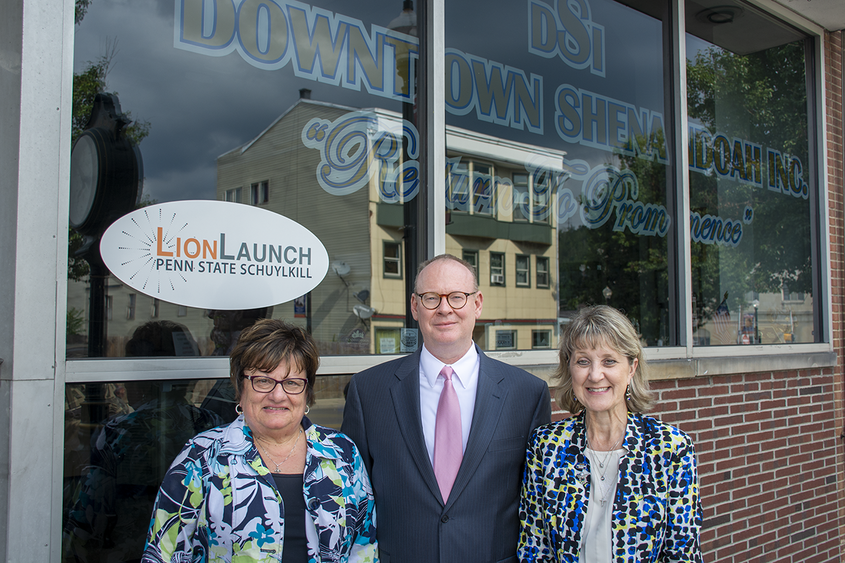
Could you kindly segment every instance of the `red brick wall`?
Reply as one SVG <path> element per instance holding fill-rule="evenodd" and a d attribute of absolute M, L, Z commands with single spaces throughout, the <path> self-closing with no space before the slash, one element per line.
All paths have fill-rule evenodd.
<path fill-rule="evenodd" d="M 658 398 L 653 414 L 689 433 L 696 443 L 704 521 L 702 545 L 705 563 L 840 563 L 845 560 L 845 448 L 843 444 L 845 397 L 842 392 L 845 385 L 843 315 L 843 271 L 843 201 L 845 197 L 842 96 L 843 31 L 824 37 L 828 182 L 833 341 L 838 360 L 835 368 L 745 374 L 652 382 Z M 557 411 L 552 418 L 561 419 L 565 413 Z"/>
<path fill-rule="evenodd" d="M 841 475 L 842 445 L 833 396 L 835 380 L 841 380 L 840 370 L 826 369 L 760 373 L 654 382 L 659 404 L 653 414 L 689 433 L 696 443 L 704 521 L 702 544 L 705 562 L 841 562 L 839 516 L 840 499 L 837 474 Z"/>
<path fill-rule="evenodd" d="M 831 243 L 830 257 L 832 292 L 833 343 L 837 354 L 837 365 L 835 373 L 833 396 L 835 407 L 835 423 L 838 430 L 845 434 L 845 370 L 843 362 L 845 355 L 845 335 L 843 331 L 843 302 L 845 298 L 843 287 L 845 236 L 843 232 L 843 195 L 845 191 L 845 151 L 843 136 L 845 123 L 843 113 L 843 49 L 845 45 L 845 33 L 841 31 L 826 35 L 824 49 L 826 58 L 825 73 L 826 94 L 827 160 L 827 170 Z M 838 517 L 840 528 L 840 543 L 843 555 L 840 560 L 845 559 L 845 467 L 845 455 L 843 451 L 843 440 L 837 441 L 836 478 L 839 502 Z"/>

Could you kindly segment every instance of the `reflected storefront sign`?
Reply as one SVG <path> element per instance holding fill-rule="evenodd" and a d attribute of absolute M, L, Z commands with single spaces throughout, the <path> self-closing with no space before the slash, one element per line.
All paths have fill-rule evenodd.
<path fill-rule="evenodd" d="M 515 6 L 500 3 L 495 21 L 485 19 L 485 34 L 466 34 L 463 23 L 475 17 L 472 2 L 448 2 L 446 16 L 447 124 L 500 139 L 499 143 L 521 143 L 558 156 L 556 163 L 528 161 L 518 170 L 507 170 L 478 155 L 466 166 L 460 154 L 450 155 L 458 185 L 464 170 L 486 170 L 473 176 L 474 188 L 488 176 L 497 201 L 508 200 L 499 193 L 516 192 L 517 212 L 490 215 L 501 221 L 509 216 L 523 228 L 551 227 L 551 240 L 513 236 L 502 242 L 492 228 L 472 242 L 479 254 L 481 270 L 489 268 L 493 297 L 484 304 L 512 296 L 518 299 L 521 288 L 548 283 L 556 307 L 552 347 L 557 344 L 557 331 L 580 306 L 605 302 L 625 310 L 649 346 L 676 344 L 677 303 L 669 298 L 678 274 L 671 266 L 670 250 L 678 239 L 672 167 L 676 165 L 666 116 L 673 113 L 665 77 L 671 62 L 664 50 L 662 10 L 649 14 L 621 3 L 600 0 L 572 2 L 532 0 Z M 525 317 L 506 310 L 501 322 L 514 332 L 498 331 L 498 349 L 522 349 L 547 345 L 543 326 L 530 326 Z M 454 219 L 458 214 L 480 215 L 487 210 L 485 197 L 471 190 L 468 199 L 457 189 L 457 197 L 446 197 Z M 550 255 L 555 266 L 547 279 L 545 257 Z M 453 242 L 461 246 L 467 239 L 455 237 Z M 483 167 L 494 164 L 492 175 Z"/>

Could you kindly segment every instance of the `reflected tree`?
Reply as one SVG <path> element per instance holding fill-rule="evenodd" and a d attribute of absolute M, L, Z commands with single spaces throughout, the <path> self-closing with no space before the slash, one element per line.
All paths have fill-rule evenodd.
<path fill-rule="evenodd" d="M 92 0 L 76 0 L 75 7 L 75 23 L 78 24 L 82 21 L 87 12 L 89 6 Z"/>
<path fill-rule="evenodd" d="M 577 226 L 564 225 L 559 232 L 560 264 L 560 307 L 564 310 L 575 310 L 585 305 L 605 303 L 622 310 L 637 327 L 646 343 L 652 345 L 668 342 L 668 245 L 666 237 L 635 234 L 627 226 L 620 230 L 613 230 L 614 217 L 597 229 L 589 228 L 577 221 Z M 608 174 L 613 175 L 629 169 L 637 179 L 637 202 L 665 206 L 667 201 L 666 184 L 667 166 L 655 160 L 617 154 L 615 158 L 616 165 L 607 163 Z M 661 132 L 649 141 L 654 149 L 662 149 L 666 141 Z M 584 204 L 586 196 L 582 192 L 579 203 Z M 640 146 L 645 146 L 645 139 L 640 139 Z"/>
<path fill-rule="evenodd" d="M 735 139 L 747 140 L 762 147 L 763 186 L 737 181 L 743 171 L 735 169 L 743 162 L 731 161 L 730 177 L 719 177 L 711 169 L 708 173 L 690 172 L 690 206 L 693 213 L 743 221 L 743 237 L 736 247 L 692 242 L 693 287 L 699 304 L 698 327 L 712 317 L 728 290 L 730 297 L 726 304 L 734 311 L 747 304 L 748 296 L 778 292 L 785 284 L 793 291 L 811 293 L 812 267 L 810 199 L 770 190 L 767 185 L 771 171 L 767 171 L 766 149 L 770 148 L 802 161 L 802 183 L 810 185 L 808 110 L 804 43 L 800 41 L 745 55 L 739 55 L 714 46 L 700 52 L 687 64 L 689 119 L 708 131 L 710 138 L 720 133 L 733 143 Z M 690 141 L 703 142 L 700 136 Z"/>

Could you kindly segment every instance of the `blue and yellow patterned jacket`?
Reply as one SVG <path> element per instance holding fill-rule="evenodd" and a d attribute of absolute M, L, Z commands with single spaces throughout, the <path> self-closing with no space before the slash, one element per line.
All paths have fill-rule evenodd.
<path fill-rule="evenodd" d="M 231 424 L 199 434 L 189 442 L 170 467 L 158 493 L 142 562 L 163 563 L 280 562 L 282 557 L 285 520 L 283 503 L 269 471 L 263 464 L 245 420 L 242 415 Z M 376 520 L 372 489 L 360 455 L 351 440 L 337 431 L 312 424 L 303 419 L 307 448 L 303 490 L 307 513 L 306 531 L 310 563 L 377 563 Z"/>
<path fill-rule="evenodd" d="M 695 453 L 691 439 L 680 430 L 650 417 L 629 413 L 624 444 L 627 453 L 620 458 L 618 483 L 614 499 L 612 531 L 614 563 L 669 561 L 701 563 L 702 559 L 700 545 L 701 514 Z M 528 448 L 520 508 L 520 539 L 518 555 L 521 562 L 557 562 L 577 563 L 590 492 L 590 463 L 585 454 L 585 422 L 583 413 L 568 419 L 540 427 L 534 432 Z"/>

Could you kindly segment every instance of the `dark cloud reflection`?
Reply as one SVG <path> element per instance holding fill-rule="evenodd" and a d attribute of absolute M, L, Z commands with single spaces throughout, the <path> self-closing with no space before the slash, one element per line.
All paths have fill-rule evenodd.
<path fill-rule="evenodd" d="M 94 0 L 83 22 L 76 28 L 75 69 L 80 72 L 89 62 L 98 60 L 114 44 L 115 52 L 107 81 L 109 90 L 118 92 L 123 110 L 150 123 L 150 135 L 142 142 L 145 176 L 144 193 L 160 202 L 190 198 L 211 199 L 215 197 L 216 157 L 254 138 L 296 101 L 301 88 L 311 89 L 313 99 L 355 107 L 382 107 L 400 112 L 398 103 L 363 92 L 295 77 L 291 65 L 272 71 L 252 67 L 237 53 L 215 58 L 174 48 L 174 14 L 178 0 Z M 664 113 L 661 32 L 661 22 L 609 0 L 590 0 L 593 18 L 605 27 L 607 72 L 604 78 L 571 68 L 558 59 L 546 59 L 528 53 L 528 3 L 500 1 L 480 9 L 476 2 L 446 2 L 446 45 L 451 48 L 543 77 L 544 131 L 542 135 L 479 121 L 474 112 L 464 116 L 447 115 L 447 123 L 512 140 L 567 151 L 571 158 L 583 158 L 595 164 L 609 161 L 613 154 L 564 142 L 557 136 L 554 126 L 554 92 L 559 85 L 565 83 Z M 401 0 L 360 3 L 336 2 L 313 3 L 331 12 L 360 19 L 369 31 L 372 25 L 385 26 L 402 11 Z"/>
<path fill-rule="evenodd" d="M 269 71 L 252 67 L 236 53 L 221 57 L 209 57 L 174 48 L 174 0 L 137 1 L 121 0 L 94 0 L 83 22 L 76 27 L 74 68 L 77 73 L 115 47 L 107 83 L 108 89 L 118 93 L 123 111 L 129 111 L 133 118 L 150 122 L 150 134 L 141 144 L 145 174 L 144 193 L 160 202 L 182 199 L 215 199 L 216 158 L 253 138 L 296 102 L 301 88 L 312 89 L 314 99 L 358 107 L 382 107 L 399 110 L 399 104 L 363 93 L 295 77 L 289 65 L 281 70 Z M 326 9 L 362 19 L 367 24 L 387 25 L 401 10 L 401 2 L 368 2 L 365 6 L 335 2 L 321 4 Z"/>

